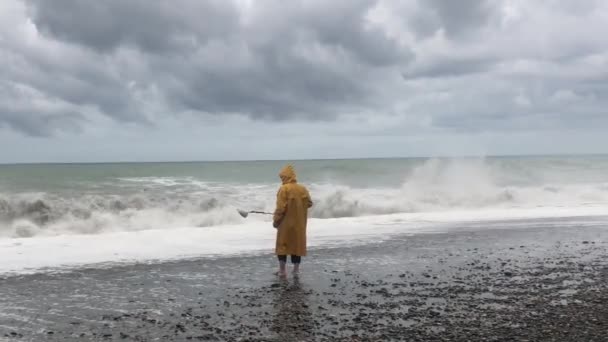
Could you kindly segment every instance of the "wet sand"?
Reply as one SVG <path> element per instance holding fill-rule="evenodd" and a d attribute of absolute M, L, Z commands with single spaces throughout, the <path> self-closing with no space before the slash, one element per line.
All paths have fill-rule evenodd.
<path fill-rule="evenodd" d="M 484 229 L 483 224 L 464 225 L 447 233 L 392 237 L 388 240 L 354 247 L 314 249 L 305 257 L 301 276 L 280 279 L 275 276 L 275 258 L 271 255 L 205 259 L 80 270 L 67 273 L 45 274 L 0 278 L 0 340 L 21 341 L 392 341 L 605 341 L 608 323 L 608 229 L 602 221 L 580 224 L 575 220 L 561 219 L 547 225 L 547 220 L 503 223 L 500 229 Z"/>

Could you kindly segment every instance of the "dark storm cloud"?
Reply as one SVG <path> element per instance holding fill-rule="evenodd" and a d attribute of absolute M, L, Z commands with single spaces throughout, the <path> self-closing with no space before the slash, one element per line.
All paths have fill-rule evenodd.
<path fill-rule="evenodd" d="M 230 1 L 216 0 L 209 1 L 187 0 L 158 1 L 138 0 L 110 0 L 96 1 L 62 0 L 51 1 L 41 0 L 27 0 L 35 22 L 40 31 L 52 37 L 83 45 L 102 51 L 112 50 L 122 45 L 132 45 L 147 51 L 161 53 L 171 53 L 176 49 L 204 44 L 209 39 L 230 34 L 237 24 L 238 16 L 237 10 Z"/>
<path fill-rule="evenodd" d="M 376 1 L 362 0 L 341 1 L 330 2 L 321 6 L 315 6 L 305 5 L 291 9 L 281 1 L 273 1 L 279 6 L 274 12 L 291 11 L 294 20 L 286 22 L 283 28 L 284 32 L 292 32 L 287 37 L 278 32 L 277 33 L 286 38 L 279 46 L 290 45 L 287 39 L 297 39 L 299 33 L 306 32 L 310 34 L 308 43 L 315 43 L 315 40 L 327 47 L 343 51 L 350 54 L 362 63 L 371 66 L 381 66 L 398 65 L 409 60 L 412 56 L 410 50 L 399 46 L 394 39 L 389 38 L 378 28 L 366 27 L 366 16 L 369 10 L 375 6 Z M 275 19 L 271 16 L 267 18 L 260 18 L 262 22 Z M 273 46 L 274 50 L 278 46 Z"/>
<path fill-rule="evenodd" d="M 225 114 L 236 114 L 258 120 L 277 121 L 323 121 L 330 125 L 341 125 L 335 119 L 345 115 L 402 116 L 416 122 L 432 122 L 433 126 L 466 131 L 519 129 L 527 123 L 530 127 L 567 126 L 570 119 L 567 113 L 578 113 L 579 117 L 594 118 L 606 108 L 605 79 L 597 77 L 599 70 L 608 70 L 605 31 L 606 4 L 601 1 L 578 3 L 553 0 L 538 2 L 453 0 L 338 0 L 334 1 L 228 0 L 108 0 L 90 1 L 68 0 L 6 0 L 0 4 L 0 77 L 11 86 L 0 87 L 0 125 L 32 135 L 46 135 L 91 124 L 91 116 L 105 116 L 118 122 L 153 123 L 166 116 L 195 115 L 226 118 Z M 10 89 L 27 89 L 16 107 Z"/>
<path fill-rule="evenodd" d="M 56 102 L 66 102 L 75 107 L 80 106 L 82 111 L 88 108 L 97 109 L 105 115 L 123 121 L 145 121 L 133 99 L 127 84 L 121 76 L 111 72 L 105 67 L 103 57 L 96 60 L 94 55 L 75 56 L 69 55 L 64 59 L 60 56 L 48 60 L 38 51 L 22 46 L 17 46 L 13 57 L 21 63 L 9 64 L 0 69 L 0 74 L 2 78 L 35 90 L 42 96 L 52 99 Z M 12 96 L 9 92 L 0 93 L 0 102 L 3 97 L 8 101 L 12 101 Z M 29 101 L 34 102 L 36 98 L 29 97 Z M 45 122 L 41 122 L 42 127 L 47 126 Z"/>
<path fill-rule="evenodd" d="M 73 0 L 47 1 L 29 0 L 30 10 L 37 28 L 47 37 L 98 51 L 102 61 L 112 60 L 120 49 L 137 49 L 144 72 L 135 76 L 130 70 L 117 70 L 123 79 L 111 79 L 95 73 L 89 78 L 76 76 L 82 83 L 83 89 L 67 89 L 70 83 L 55 89 L 44 88 L 55 95 L 77 104 L 89 104 L 89 96 L 97 97 L 96 106 L 109 116 L 120 117 L 129 111 L 137 119 L 137 110 L 124 88 L 130 77 L 140 85 L 158 87 L 171 111 L 196 111 L 213 114 L 236 113 L 269 120 L 305 119 L 332 119 L 340 114 L 361 111 L 378 102 L 377 91 L 373 85 L 386 72 L 385 68 L 398 67 L 412 61 L 413 53 L 379 28 L 367 24 L 366 16 L 375 5 L 374 1 L 285 2 L 276 0 L 253 3 L 251 10 L 245 11 L 229 1 L 198 1 L 190 0 L 149 2 L 141 0 L 112 0 L 89 3 Z M 89 91 L 88 84 L 99 87 L 99 91 Z"/>
<path fill-rule="evenodd" d="M 186 109 L 208 112 L 227 112 L 246 113 L 252 117 L 277 120 L 294 119 L 331 119 L 340 113 L 356 111 L 370 105 L 377 100 L 374 83 L 376 75 L 382 73 L 382 68 L 404 65 L 411 60 L 412 54 L 408 49 L 400 46 L 378 29 L 364 27 L 365 23 L 364 16 L 374 3 L 369 1 L 335 1 L 322 6 L 301 2 L 267 1 L 268 7 L 258 9 L 248 25 L 242 28 L 240 36 L 201 48 L 200 53 L 189 57 L 186 64 L 181 66 L 159 60 L 166 74 L 176 76 L 174 86 L 167 86 L 169 97 L 175 106 L 182 106 Z M 216 64 L 214 56 L 223 54 L 226 49 L 245 56 L 244 58 L 228 53 Z"/>

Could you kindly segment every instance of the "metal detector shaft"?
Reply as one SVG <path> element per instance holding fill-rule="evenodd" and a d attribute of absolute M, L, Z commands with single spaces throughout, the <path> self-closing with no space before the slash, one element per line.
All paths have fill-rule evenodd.
<path fill-rule="evenodd" d="M 271 213 L 259 211 L 251 211 L 237 210 L 242 217 L 245 218 L 250 214 L 257 214 L 270 215 L 274 215 Z"/>

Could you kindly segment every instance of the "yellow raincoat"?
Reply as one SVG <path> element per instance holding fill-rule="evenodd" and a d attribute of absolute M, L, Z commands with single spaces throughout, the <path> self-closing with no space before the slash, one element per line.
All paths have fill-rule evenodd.
<path fill-rule="evenodd" d="M 297 183 L 296 174 L 292 166 L 287 164 L 280 172 L 279 175 L 283 183 L 277 194 L 276 207 L 273 218 L 273 225 L 277 230 L 275 255 L 287 255 L 306 256 L 306 234 L 308 210 L 313 204 L 308 190 L 303 186 Z"/>

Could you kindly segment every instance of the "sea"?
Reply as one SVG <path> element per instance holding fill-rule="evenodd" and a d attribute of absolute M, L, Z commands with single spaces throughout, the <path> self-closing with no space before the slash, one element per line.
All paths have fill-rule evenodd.
<path fill-rule="evenodd" d="M 293 164 L 299 181 L 308 188 L 315 203 L 309 214 L 308 243 L 312 249 L 380 242 L 399 234 L 431 234 L 474 226 L 478 229 L 492 229 L 506 226 L 524 228 L 529 220 L 564 218 L 575 228 L 577 220 L 605 225 L 608 220 L 608 156 L 536 156 L 532 157 L 486 157 L 217 162 L 115 163 L 85 164 L 34 164 L 0 165 L 0 274 L 17 274 L 68 270 L 80 267 L 104 267 L 127 263 L 146 263 L 195 258 L 211 258 L 273 252 L 275 232 L 269 215 L 253 214 L 243 218 L 237 210 L 273 212 L 279 183 L 278 171 L 288 163 Z"/>

